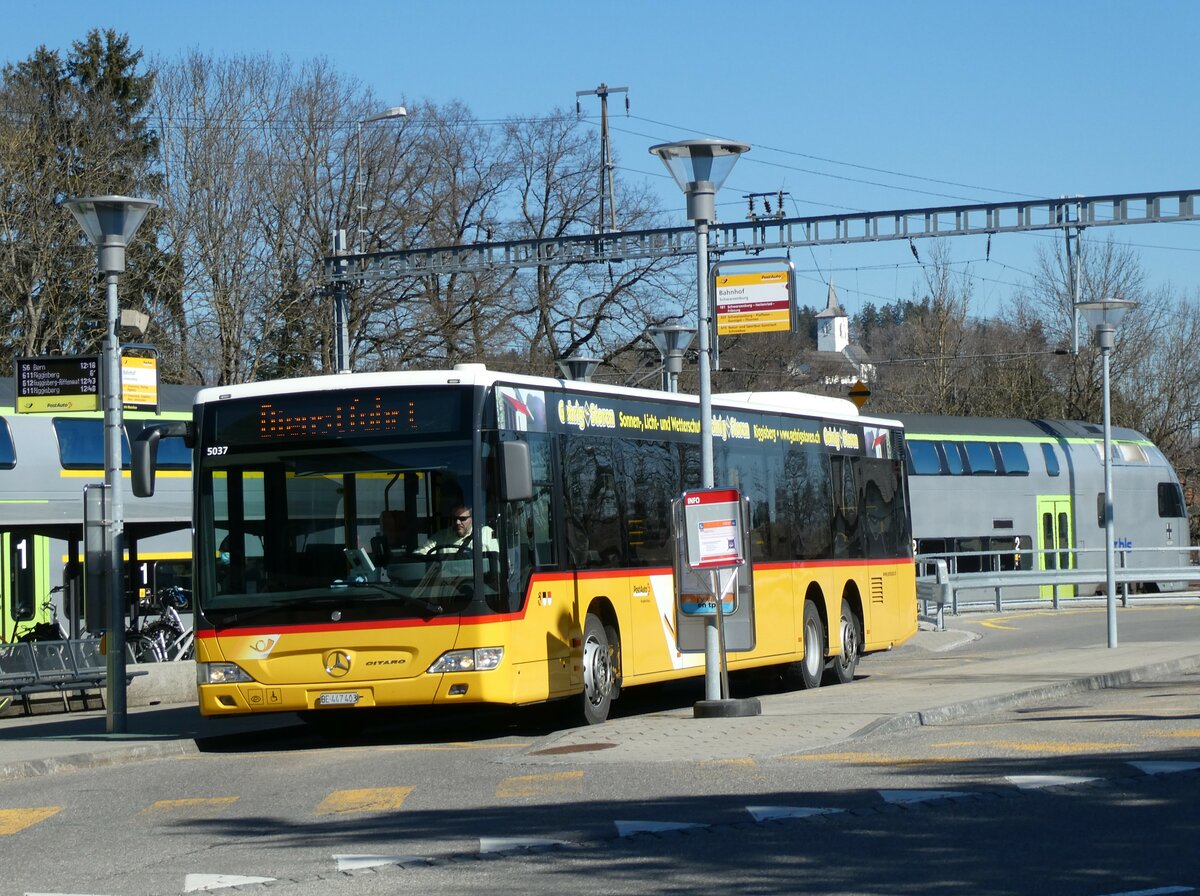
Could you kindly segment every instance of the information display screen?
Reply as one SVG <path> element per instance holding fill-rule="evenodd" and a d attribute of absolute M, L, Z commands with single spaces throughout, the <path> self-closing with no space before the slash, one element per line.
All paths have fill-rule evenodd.
<path fill-rule="evenodd" d="M 95 411 L 100 409 L 100 360 L 98 356 L 19 357 L 16 361 L 16 412 L 21 413 Z"/>
<path fill-rule="evenodd" d="M 307 443 L 331 440 L 366 440 L 389 437 L 463 434 L 470 431 L 470 389 L 429 388 L 351 390 L 266 396 L 209 403 L 205 409 L 205 444 L 212 445 L 255 447 L 278 446 L 283 443 Z"/>

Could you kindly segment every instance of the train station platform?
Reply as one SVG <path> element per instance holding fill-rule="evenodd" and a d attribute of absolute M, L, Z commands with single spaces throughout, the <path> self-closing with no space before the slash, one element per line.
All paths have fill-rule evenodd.
<path fill-rule="evenodd" d="M 1125 633 L 1119 647 L 1106 647 L 1103 608 L 1083 614 L 1007 614 L 989 627 L 986 617 L 952 620 L 944 632 L 924 623 L 915 637 L 895 651 L 863 658 L 855 683 L 808 691 L 756 692 L 763 713 L 746 718 L 695 718 L 691 707 L 677 701 L 671 708 L 632 712 L 597 726 L 558 730 L 537 737 L 502 761 L 530 765 L 726 760 L 785 756 L 843 745 L 867 733 L 907 729 L 1065 697 L 1077 692 L 1200 672 L 1200 643 L 1194 622 L 1198 601 L 1166 607 L 1153 632 Z M 35 776 L 155 758 L 196 754 L 227 738 L 299 725 L 296 715 L 285 714 L 212 720 L 200 717 L 190 691 L 173 690 L 172 702 L 129 707 L 126 734 L 107 734 L 104 710 L 0 718 L 0 779 Z M 165 664 L 191 672 L 192 664 Z M 704 688 L 697 682 L 697 700 Z"/>

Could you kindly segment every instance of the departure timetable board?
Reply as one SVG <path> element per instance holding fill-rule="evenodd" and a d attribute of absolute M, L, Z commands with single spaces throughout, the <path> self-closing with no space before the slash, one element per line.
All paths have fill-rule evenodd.
<path fill-rule="evenodd" d="M 32 413 L 94 411 L 100 410 L 100 358 L 96 356 L 49 356 L 20 358 L 16 359 L 15 390 L 15 410 L 19 413 Z"/>

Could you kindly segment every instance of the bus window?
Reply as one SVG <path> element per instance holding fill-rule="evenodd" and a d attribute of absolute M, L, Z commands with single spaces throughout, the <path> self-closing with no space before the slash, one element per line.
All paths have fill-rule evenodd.
<path fill-rule="evenodd" d="M 670 510 L 672 500 L 678 492 L 679 474 L 675 456 L 668 445 L 658 442 L 638 440 L 631 440 L 626 443 L 623 484 L 625 488 L 629 515 L 627 522 L 629 534 L 629 564 L 636 566 L 662 566 L 672 564 L 672 548 Z"/>
<path fill-rule="evenodd" d="M 625 495 L 618 493 L 618 482 L 610 440 L 583 436 L 573 441 L 564 453 L 564 478 L 569 548 L 573 564 L 578 568 L 591 568 L 623 565 L 625 561 L 625 540 L 622 528 Z"/>

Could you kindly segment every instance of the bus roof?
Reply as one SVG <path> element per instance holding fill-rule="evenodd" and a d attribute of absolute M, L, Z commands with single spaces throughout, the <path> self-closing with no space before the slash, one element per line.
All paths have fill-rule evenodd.
<path fill-rule="evenodd" d="M 695 405 L 699 398 L 695 395 L 582 381 L 499 372 L 477 363 L 463 363 L 449 370 L 350 373 L 263 381 L 202 389 L 196 396 L 197 405 L 224 400 L 309 392 L 398 386 L 467 385 L 487 388 L 497 383 L 544 390 L 567 388 L 577 392 Z M 784 412 L 845 421 L 877 422 L 899 428 L 899 420 L 861 417 L 855 405 L 846 399 L 800 392 L 771 391 L 716 394 L 711 397 L 714 407 L 721 409 L 752 409 L 770 412 Z"/>

